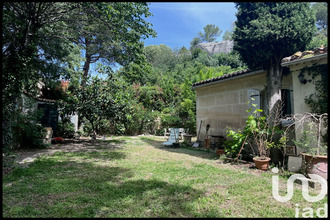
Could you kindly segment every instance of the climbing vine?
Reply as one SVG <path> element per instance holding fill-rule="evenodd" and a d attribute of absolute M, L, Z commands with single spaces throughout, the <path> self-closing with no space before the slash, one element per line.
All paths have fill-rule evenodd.
<path fill-rule="evenodd" d="M 328 64 L 323 64 L 321 65 L 314 65 L 310 67 L 304 68 L 302 69 L 302 73 L 306 73 L 310 76 L 312 77 L 312 83 L 314 83 L 315 87 L 315 92 L 310 95 L 311 96 L 305 97 L 305 103 L 310 106 L 311 109 L 313 113 L 323 114 L 328 112 Z M 325 142 L 328 140 L 327 131 L 326 133 L 323 137 Z M 327 129 L 327 125 L 328 123 L 326 120 L 325 122 L 325 126 Z"/>
<path fill-rule="evenodd" d="M 328 67 L 327 63 L 322 65 L 316 65 L 302 69 L 302 73 L 306 73 L 312 77 L 312 82 L 314 83 L 315 87 L 315 92 L 308 97 L 305 98 L 305 103 L 310 106 L 311 110 L 315 113 L 319 113 L 320 114 L 328 112 Z M 316 79 L 319 75 L 320 79 Z"/>

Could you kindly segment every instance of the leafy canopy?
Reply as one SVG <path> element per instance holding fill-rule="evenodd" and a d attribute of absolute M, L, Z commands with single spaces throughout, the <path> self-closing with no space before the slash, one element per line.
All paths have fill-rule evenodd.
<path fill-rule="evenodd" d="M 310 3 L 306 2 L 293 3 L 289 2 L 240 2 L 235 4 L 238 10 L 237 15 L 236 27 L 233 34 L 234 45 L 234 49 L 240 53 L 244 62 L 246 62 L 251 69 L 254 69 L 259 67 L 266 68 L 270 65 L 270 61 L 273 59 L 279 60 L 298 51 L 304 50 L 307 44 L 311 41 L 313 34 L 316 30 L 315 23 L 315 14 L 311 12 Z"/>

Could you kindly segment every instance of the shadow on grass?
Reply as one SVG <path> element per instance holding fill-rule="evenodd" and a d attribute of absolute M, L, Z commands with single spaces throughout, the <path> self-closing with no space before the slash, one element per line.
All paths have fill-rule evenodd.
<path fill-rule="evenodd" d="M 166 140 L 164 138 L 164 141 L 159 140 L 155 140 L 147 137 L 140 137 L 140 141 L 141 140 L 147 144 L 152 146 L 158 149 L 164 150 L 164 151 L 180 153 L 187 154 L 191 156 L 194 156 L 206 159 L 216 159 L 217 157 L 215 153 L 211 151 L 205 151 L 201 149 L 195 149 L 191 147 L 187 147 L 182 143 L 180 143 L 180 146 L 175 148 L 173 147 L 164 146 L 163 144 Z"/>
<path fill-rule="evenodd" d="M 93 141 L 94 140 L 82 139 L 65 139 L 64 143 L 60 145 L 63 145 L 61 146 L 74 145 L 79 145 L 83 147 L 81 148 L 85 148 L 94 147 L 92 148 L 99 147 L 105 147 L 103 148 L 110 147 L 117 147 L 120 145 L 125 144 L 125 140 L 120 140 L 116 139 L 112 140 L 100 140 L 100 139 Z M 53 144 L 52 146 L 54 146 Z"/>
<path fill-rule="evenodd" d="M 200 198 L 204 193 L 186 185 L 172 184 L 158 179 L 154 179 L 147 176 L 136 178 L 134 170 L 116 166 L 100 166 L 90 162 L 78 162 L 72 161 L 68 155 L 63 154 L 61 158 L 55 157 L 44 157 L 37 160 L 28 169 L 16 168 L 13 173 L 3 178 L 3 216 L 6 217 L 178 217 L 182 216 L 187 217 L 193 217 L 197 215 L 208 216 L 207 212 L 204 213 L 200 211 L 196 214 L 193 207 L 192 203 Z"/>

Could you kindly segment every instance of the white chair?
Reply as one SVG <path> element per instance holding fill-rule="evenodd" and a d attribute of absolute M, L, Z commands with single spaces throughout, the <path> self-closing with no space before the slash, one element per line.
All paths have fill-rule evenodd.
<path fill-rule="evenodd" d="M 174 143 L 178 143 L 179 139 L 179 128 L 170 128 L 170 135 L 167 141 L 162 144 L 166 146 L 170 146 Z"/>

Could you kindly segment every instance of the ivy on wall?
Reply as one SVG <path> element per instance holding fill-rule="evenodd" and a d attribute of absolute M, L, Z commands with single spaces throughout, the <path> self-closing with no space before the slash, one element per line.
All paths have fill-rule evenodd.
<path fill-rule="evenodd" d="M 310 77 L 311 75 L 312 81 L 310 82 L 314 83 L 315 87 L 315 92 L 310 95 L 311 96 L 305 97 L 305 102 L 311 109 L 313 113 L 323 114 L 328 112 L 328 64 L 323 64 L 321 65 L 314 65 L 310 67 L 303 68 L 301 71 L 302 74 L 307 73 Z M 324 136 L 323 134 L 323 140 L 327 142 L 328 140 L 328 136 L 326 131 Z M 325 126 L 327 129 L 328 122 L 329 121 L 325 121 Z M 318 79 L 316 77 L 320 76 Z"/>
<path fill-rule="evenodd" d="M 314 65 L 310 67 L 304 68 L 302 69 L 302 73 L 306 73 L 310 76 L 312 77 L 312 82 L 314 83 L 315 87 L 315 92 L 309 96 L 305 98 L 305 102 L 311 109 L 314 113 L 320 113 L 318 114 L 327 113 L 328 111 L 328 64 L 324 64 L 322 65 Z M 317 80 L 315 79 L 319 76 L 321 77 Z"/>

